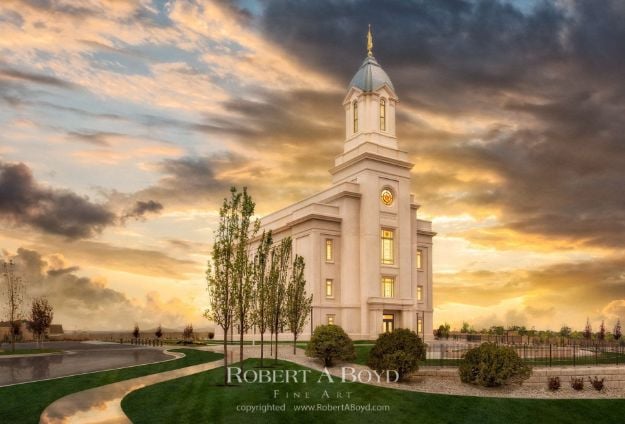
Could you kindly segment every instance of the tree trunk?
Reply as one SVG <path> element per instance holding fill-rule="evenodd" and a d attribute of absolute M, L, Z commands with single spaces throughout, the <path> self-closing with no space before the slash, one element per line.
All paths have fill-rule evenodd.
<path fill-rule="evenodd" d="M 293 354 L 296 355 L 296 350 L 297 338 L 297 334 L 294 333 L 293 351 Z"/>
<path fill-rule="evenodd" d="M 260 358 L 260 365 L 261 369 L 263 367 L 264 349 L 264 331 L 261 331 L 260 336 L 261 347 Z"/>
<path fill-rule="evenodd" d="M 279 340 L 278 336 L 279 332 L 278 334 L 279 329 L 277 325 L 276 327 L 275 334 L 275 344 L 274 359 L 274 363 L 277 363 L 278 359 L 278 340 Z"/>
<path fill-rule="evenodd" d="M 243 325 L 241 322 L 240 331 L 240 364 L 242 370 L 243 368 L 243 352 L 244 338 Z"/>
<path fill-rule="evenodd" d="M 228 385 L 227 376 L 228 357 L 227 344 L 227 336 L 228 328 L 223 328 L 224 330 L 224 381 L 224 385 Z"/>

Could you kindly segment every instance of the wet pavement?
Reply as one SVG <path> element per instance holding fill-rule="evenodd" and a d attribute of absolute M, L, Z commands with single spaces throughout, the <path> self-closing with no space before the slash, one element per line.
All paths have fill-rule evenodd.
<path fill-rule="evenodd" d="M 43 349 L 59 349 L 64 352 L 43 356 L 0 357 L 0 386 L 37 380 L 47 379 L 77 374 L 150 363 L 173 359 L 171 355 L 164 353 L 162 348 L 158 348 L 112 343 L 76 342 L 46 342 Z M 30 349 L 36 346 L 30 343 L 20 343 L 17 347 L 21 349 Z M 7 344 L 3 344 L 3 348 L 7 349 Z"/>

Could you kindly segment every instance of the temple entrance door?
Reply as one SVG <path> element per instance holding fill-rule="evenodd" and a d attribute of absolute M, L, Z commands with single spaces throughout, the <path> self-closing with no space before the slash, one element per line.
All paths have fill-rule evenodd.
<path fill-rule="evenodd" d="M 394 329 L 394 314 L 383 314 L 383 331 L 386 332 L 392 332 Z"/>

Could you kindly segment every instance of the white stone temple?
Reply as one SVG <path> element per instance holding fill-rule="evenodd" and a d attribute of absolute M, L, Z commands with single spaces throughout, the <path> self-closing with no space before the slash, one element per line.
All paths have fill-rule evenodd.
<path fill-rule="evenodd" d="M 308 293 L 313 293 L 312 325 L 304 331 L 301 339 L 307 339 L 313 327 L 323 324 L 338 324 L 354 339 L 375 339 L 382 332 L 400 328 L 412 329 L 426 340 L 432 339 L 432 253 L 434 232 L 429 221 L 418 219 L 419 205 L 411 191 L 411 170 L 415 164 L 409 162 L 407 153 L 399 149 L 396 133 L 396 112 L 398 97 L 390 78 L 372 55 L 372 40 L 368 34 L 368 55 L 350 82 L 343 104 L 345 112 L 345 138 L 343 152 L 337 156 L 331 169 L 332 183 L 327 189 L 262 218 L 261 230 L 273 230 L 274 243 L 289 235 L 293 240 L 293 253 L 304 257 Z"/>

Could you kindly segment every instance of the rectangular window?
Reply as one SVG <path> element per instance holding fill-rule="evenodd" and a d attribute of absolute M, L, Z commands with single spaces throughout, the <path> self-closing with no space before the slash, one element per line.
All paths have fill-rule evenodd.
<path fill-rule="evenodd" d="M 330 314 L 326 315 L 327 320 L 327 324 L 330 325 L 334 325 L 335 323 L 335 314 Z"/>
<path fill-rule="evenodd" d="M 417 300 L 419 301 L 423 301 L 423 286 L 419 285 L 418 287 L 417 285 Z"/>
<path fill-rule="evenodd" d="M 333 280 L 331 279 L 326 279 L 326 283 L 325 288 L 326 297 L 331 298 L 334 296 L 333 293 Z"/>
<path fill-rule="evenodd" d="M 387 298 L 393 298 L 394 296 L 394 278 L 392 277 L 382 277 L 382 297 Z"/>
<path fill-rule="evenodd" d="M 386 230 L 382 229 L 381 232 L 381 260 L 382 264 L 394 264 L 394 230 Z"/>
<path fill-rule="evenodd" d="M 325 252 L 326 262 L 333 262 L 334 258 L 333 253 L 333 240 L 331 239 L 326 239 L 325 244 Z"/>
<path fill-rule="evenodd" d="M 423 253 L 421 249 L 418 249 L 416 255 L 416 267 L 418 270 L 422 270 Z"/>
<path fill-rule="evenodd" d="M 417 334 L 419 334 L 419 335 L 423 333 L 423 319 L 421 318 L 417 318 Z"/>
<path fill-rule="evenodd" d="M 381 99 L 380 102 L 380 130 L 382 131 L 386 131 L 386 122 L 385 118 L 386 114 L 386 104 L 385 99 Z"/>

